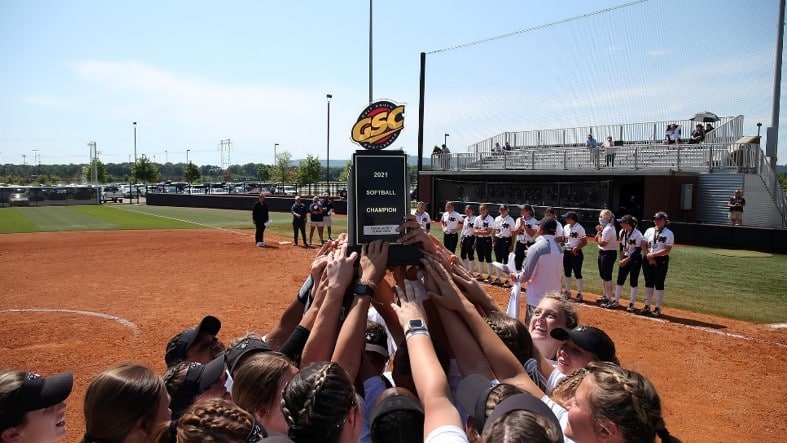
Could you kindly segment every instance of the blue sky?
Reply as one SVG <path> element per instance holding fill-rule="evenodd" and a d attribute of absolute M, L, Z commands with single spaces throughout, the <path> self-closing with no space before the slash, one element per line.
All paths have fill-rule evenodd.
<path fill-rule="evenodd" d="M 232 139 L 231 163 L 273 162 L 273 143 L 300 159 L 309 154 L 326 159 L 327 92 L 331 94 L 331 159 L 348 159 L 357 147 L 350 140 L 351 127 L 368 101 L 368 1 L 180 1 L 0 0 L 0 163 L 31 163 L 36 149 L 42 164 L 88 162 L 88 142 L 95 141 L 105 163 L 127 162 L 133 154 L 133 121 L 137 121 L 137 152 L 160 161 L 185 162 L 187 148 L 194 163 L 220 165 L 219 140 Z M 653 0 L 487 43 L 449 51 L 443 49 L 627 3 L 623 1 L 428 1 L 401 0 L 374 4 L 374 95 L 407 105 L 405 129 L 393 146 L 417 154 L 419 52 L 427 52 L 425 150 L 443 141 L 445 132 L 453 152 L 464 152 L 468 145 L 505 131 L 683 119 L 704 109 L 724 116 L 745 115 L 745 133 L 756 134 L 756 122 L 770 126 L 778 0 L 738 1 Z M 780 132 L 779 164 L 787 163 L 787 132 Z"/>

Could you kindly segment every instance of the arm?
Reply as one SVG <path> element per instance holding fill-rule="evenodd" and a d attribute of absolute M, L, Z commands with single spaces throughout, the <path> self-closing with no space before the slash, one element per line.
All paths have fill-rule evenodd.
<path fill-rule="evenodd" d="M 396 301 L 394 290 L 387 281 L 383 281 L 376 287 L 372 304 L 377 311 L 383 318 L 394 343 L 400 343 L 404 341 L 404 332 L 399 324 L 396 314 L 393 310 L 390 305 Z"/>
<path fill-rule="evenodd" d="M 470 275 L 468 271 L 462 267 L 454 265 L 451 269 L 453 271 L 452 276 L 454 282 L 459 288 L 464 296 L 475 306 L 486 314 L 493 312 L 500 311 L 500 308 L 492 297 L 486 292 L 478 281 Z"/>
<path fill-rule="evenodd" d="M 302 361 L 302 365 L 317 361 L 330 360 L 332 356 L 331 350 L 334 349 L 339 332 L 340 312 L 346 288 L 353 275 L 353 264 L 358 254 L 354 252 L 347 256 L 347 244 L 330 253 L 323 280 L 326 292 L 326 298 L 316 318 L 312 332 L 305 346 Z"/>
<path fill-rule="evenodd" d="M 411 334 L 407 340 L 412 376 L 421 401 L 424 407 L 424 436 L 428 435 L 439 426 L 450 425 L 459 427 L 463 426 L 459 413 L 452 403 L 447 378 L 441 367 L 428 334 Z M 413 288 L 413 282 L 405 281 L 405 289 L 401 295 L 401 306 L 392 305 L 403 328 L 407 328 L 410 320 L 417 319 L 425 320 L 426 316 L 422 307 L 417 303 Z"/>
<path fill-rule="evenodd" d="M 473 336 L 482 350 L 494 373 L 500 379 L 513 376 L 519 373 L 525 373 L 524 369 L 516 358 L 468 300 L 461 296 L 445 268 L 430 257 L 422 260 L 429 277 L 434 279 L 441 291 L 441 296 L 435 296 L 431 299 L 449 309 L 455 310 L 464 321 Z"/>
<path fill-rule="evenodd" d="M 435 303 L 440 318 L 448 338 L 448 344 L 456 360 L 463 377 L 473 374 L 479 374 L 489 379 L 495 378 L 488 362 L 483 358 L 479 358 L 483 353 L 475 339 L 467 327 L 457 313 Z"/>
<path fill-rule="evenodd" d="M 363 338 L 366 326 L 368 309 L 371 301 L 369 296 L 355 294 L 348 314 L 342 326 L 338 336 L 336 346 L 331 360 L 340 364 L 347 372 L 351 379 L 355 379 L 361 363 L 365 342 Z M 371 287 L 376 287 L 382 279 L 385 273 L 385 267 L 388 251 L 388 243 L 378 240 L 371 243 L 364 245 L 360 259 L 361 273 L 360 282 Z M 337 278 L 346 279 L 345 288 L 352 278 L 353 272 L 351 264 L 343 268 L 329 266 L 326 271 L 336 272 Z M 346 246 L 342 249 L 346 251 Z"/>
<path fill-rule="evenodd" d="M 322 303 L 322 297 L 315 299 L 304 315 L 304 309 L 305 299 L 302 300 L 296 297 L 285 310 L 280 319 L 278 324 L 268 333 L 267 338 L 268 343 L 275 349 L 279 348 L 287 337 L 288 338 L 298 324 L 308 330 L 312 329 L 319 307 Z M 311 268 L 311 274 L 312 282 L 320 282 L 327 263 L 328 254 L 336 248 L 337 242 L 328 242 L 322 246 L 312 263 Z M 316 290 L 317 284 L 313 284 L 312 293 L 316 295 Z"/>

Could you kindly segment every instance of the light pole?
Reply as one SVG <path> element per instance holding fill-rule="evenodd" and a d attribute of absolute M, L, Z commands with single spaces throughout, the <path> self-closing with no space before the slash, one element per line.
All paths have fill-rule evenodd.
<path fill-rule="evenodd" d="M 279 144 L 280 143 L 274 143 L 274 161 L 273 165 L 275 169 L 277 162 L 277 148 Z"/>
<path fill-rule="evenodd" d="M 169 151 L 165 150 L 165 164 L 168 163 L 168 152 Z"/>
<path fill-rule="evenodd" d="M 39 150 L 37 149 L 33 149 L 32 151 L 34 154 L 34 163 L 33 161 L 34 171 L 35 175 L 38 175 L 38 166 L 40 162 L 39 160 L 38 153 Z"/>
<path fill-rule="evenodd" d="M 444 136 L 444 144 L 443 144 L 445 148 L 447 145 L 447 137 L 451 134 L 445 133 Z"/>
<path fill-rule="evenodd" d="M 332 97 L 332 94 L 327 94 L 327 122 L 326 155 L 326 192 L 330 193 L 329 188 L 330 160 L 330 105 Z"/>
<path fill-rule="evenodd" d="M 190 149 L 186 149 L 186 153 L 187 167 L 187 169 L 189 164 L 190 166 L 189 159 L 189 155 Z M 189 194 L 193 193 L 192 192 L 190 179 L 189 181 Z"/>
<path fill-rule="evenodd" d="M 137 123 L 135 120 L 133 123 L 133 127 L 134 161 L 134 165 L 132 168 L 132 173 L 134 180 L 134 185 L 133 189 L 136 189 L 136 175 L 135 171 L 137 160 Z M 133 187 L 129 186 L 129 202 L 132 203 L 133 196 L 132 192 L 132 188 Z"/>

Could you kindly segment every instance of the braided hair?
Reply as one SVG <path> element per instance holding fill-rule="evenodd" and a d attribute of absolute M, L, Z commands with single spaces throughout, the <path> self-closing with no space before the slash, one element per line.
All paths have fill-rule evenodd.
<path fill-rule="evenodd" d="M 284 389 L 282 397 L 282 411 L 289 427 L 288 437 L 297 443 L 319 441 L 327 443 L 338 442 L 348 413 L 356 404 L 355 391 L 352 382 L 344 370 L 337 363 L 327 362 L 315 362 L 305 367 L 288 382 Z"/>
<path fill-rule="evenodd" d="M 657 434 L 662 442 L 674 442 L 679 441 L 670 435 L 666 428 L 662 415 L 661 403 L 660 398 L 651 382 L 639 373 L 621 368 L 613 363 L 605 362 L 592 362 L 587 365 L 585 378 L 592 381 L 589 391 L 592 414 L 595 421 L 607 420 L 615 423 L 621 431 L 625 442 L 654 442 Z"/>
<path fill-rule="evenodd" d="M 228 400 L 216 398 L 212 398 L 197 402 L 188 408 L 177 421 L 176 434 L 176 442 L 181 443 L 198 443 L 207 441 L 220 442 L 233 442 L 260 441 L 264 436 L 264 432 L 254 420 L 251 414 Z"/>
<path fill-rule="evenodd" d="M 530 334 L 524 324 L 502 312 L 496 311 L 492 311 L 485 317 L 485 321 L 515 356 L 520 363 L 524 365 L 527 360 L 533 357 L 533 343 Z"/>

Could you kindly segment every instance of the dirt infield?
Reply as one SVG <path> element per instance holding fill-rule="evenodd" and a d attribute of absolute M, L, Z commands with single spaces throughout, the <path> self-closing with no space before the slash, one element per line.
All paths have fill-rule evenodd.
<path fill-rule="evenodd" d="M 96 374 L 119 362 L 138 362 L 164 373 L 164 346 L 172 335 L 194 324 L 205 314 L 214 314 L 224 322 L 219 337 L 225 341 L 249 331 L 267 331 L 296 292 L 315 251 L 286 245 L 255 248 L 251 230 L 176 230 L 22 234 L 0 235 L 0 325 L 0 369 L 30 369 L 45 374 L 72 369 L 76 384 L 67 407 L 68 441 L 78 441 L 83 432 L 82 403 L 86 386 Z M 663 400 L 666 422 L 672 433 L 687 442 L 780 441 L 787 435 L 787 356 L 787 330 L 669 309 L 669 290 L 663 318 L 656 320 L 603 310 L 586 304 L 579 309 L 581 323 L 600 326 L 615 340 L 622 365 L 643 373 L 654 382 Z M 502 306 L 508 298 L 503 289 L 490 288 Z M 268 243 L 286 239 L 268 236 Z"/>

